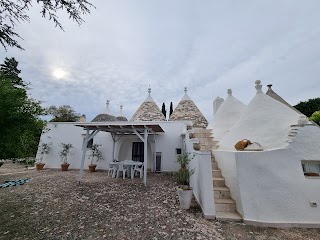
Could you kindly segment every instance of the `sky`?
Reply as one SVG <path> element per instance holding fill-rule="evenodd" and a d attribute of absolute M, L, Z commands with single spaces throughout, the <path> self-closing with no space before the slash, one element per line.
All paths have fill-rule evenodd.
<path fill-rule="evenodd" d="M 19 41 L 26 51 L 10 48 L 6 51 L 0 47 L 0 63 L 7 57 L 15 57 L 19 64 L 23 80 L 30 83 L 30 93 L 33 98 L 43 101 L 43 106 L 60 105 L 70 105 L 79 113 L 86 115 L 88 122 L 104 110 L 106 100 L 110 100 L 110 108 L 114 115 L 118 116 L 121 103 L 125 115 L 129 120 L 148 95 L 148 86 L 152 89 L 151 95 L 159 107 L 165 102 L 168 112 L 171 101 L 176 106 L 184 94 L 184 87 L 188 87 L 188 94 L 209 121 L 213 119 L 212 101 L 219 96 L 225 98 L 227 94 L 227 89 L 231 88 L 235 97 L 247 105 L 255 94 L 255 80 L 260 79 L 266 92 L 268 84 L 273 84 L 273 90 L 293 105 L 311 98 L 320 97 L 320 0 L 299 1 L 285 0 L 254 1 L 250 0 L 121 0 L 90 0 L 97 7 L 91 10 L 91 14 L 83 16 L 85 22 L 80 27 L 63 13 L 57 13 L 65 31 L 55 28 L 53 22 L 41 17 L 40 9 L 35 2 L 29 12 L 30 22 L 23 22 L 15 28 L 23 39 Z"/>

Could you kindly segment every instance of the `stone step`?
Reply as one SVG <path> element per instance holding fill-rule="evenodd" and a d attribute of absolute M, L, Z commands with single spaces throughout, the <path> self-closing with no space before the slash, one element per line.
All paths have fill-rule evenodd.
<path fill-rule="evenodd" d="M 211 133 L 211 129 L 206 129 L 198 128 L 194 128 L 192 129 L 193 133 Z"/>
<path fill-rule="evenodd" d="M 213 181 L 213 187 L 225 187 L 225 179 L 223 178 L 215 178 L 214 176 Z"/>
<path fill-rule="evenodd" d="M 242 219 L 239 214 L 238 214 L 235 212 L 216 212 L 216 219 L 220 221 L 232 221 L 241 222 L 242 220 Z"/>
<path fill-rule="evenodd" d="M 215 145 L 211 147 L 211 150 L 215 150 L 219 148 L 219 145 Z"/>
<path fill-rule="evenodd" d="M 194 138 L 205 138 L 212 137 L 212 134 L 210 133 L 193 133 Z"/>
<path fill-rule="evenodd" d="M 214 197 L 215 199 L 218 198 L 230 199 L 231 198 L 230 194 L 230 190 L 226 187 L 213 187 L 214 193 Z"/>
<path fill-rule="evenodd" d="M 217 162 L 213 162 L 212 165 L 212 170 L 219 170 L 218 167 L 218 163 Z"/>
<path fill-rule="evenodd" d="M 214 200 L 215 202 L 215 206 L 216 212 L 236 212 L 236 206 L 234 201 L 230 199 L 219 198 L 215 198 Z"/>
<path fill-rule="evenodd" d="M 221 170 L 212 170 L 212 173 L 213 177 L 222 178 L 222 175 Z"/>

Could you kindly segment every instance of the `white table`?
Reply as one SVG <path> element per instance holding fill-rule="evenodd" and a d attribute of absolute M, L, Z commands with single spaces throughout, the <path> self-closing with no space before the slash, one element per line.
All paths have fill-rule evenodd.
<path fill-rule="evenodd" d="M 128 175 L 130 174 L 129 178 L 131 176 L 133 179 L 133 175 L 134 173 L 133 172 L 134 168 L 132 167 L 137 166 L 142 166 L 143 164 L 143 162 L 141 162 L 130 160 L 123 160 L 125 161 L 115 162 L 111 162 L 110 165 L 114 165 L 118 166 L 120 165 L 127 166 L 129 171 L 128 170 Z M 116 175 L 116 173 L 115 170 L 112 177 L 114 178 Z"/>

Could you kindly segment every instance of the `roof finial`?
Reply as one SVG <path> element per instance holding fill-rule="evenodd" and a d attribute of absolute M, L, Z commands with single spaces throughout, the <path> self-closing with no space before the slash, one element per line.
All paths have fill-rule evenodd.
<path fill-rule="evenodd" d="M 228 89 L 227 92 L 229 96 L 232 96 L 232 90 L 230 89 Z"/>
<path fill-rule="evenodd" d="M 123 116 L 123 105 L 120 105 L 120 116 Z"/>
<path fill-rule="evenodd" d="M 272 84 L 269 84 L 267 86 L 270 90 L 272 86 Z"/>
<path fill-rule="evenodd" d="M 108 108 L 109 106 L 110 101 L 108 100 L 106 100 L 106 104 Z"/>
<path fill-rule="evenodd" d="M 148 90 L 149 96 L 151 93 L 151 89 L 150 84 Z"/>
<path fill-rule="evenodd" d="M 187 87 L 184 87 L 184 91 L 186 95 L 187 93 Z"/>
<path fill-rule="evenodd" d="M 257 91 L 257 95 L 259 93 L 264 93 L 262 92 L 262 88 L 261 81 L 260 80 L 256 80 L 255 82 L 256 86 L 255 87 Z"/>

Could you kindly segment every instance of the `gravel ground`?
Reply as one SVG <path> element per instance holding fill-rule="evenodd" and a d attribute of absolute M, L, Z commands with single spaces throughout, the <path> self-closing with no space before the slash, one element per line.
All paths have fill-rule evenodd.
<path fill-rule="evenodd" d="M 183 210 L 179 209 L 178 199 L 174 191 L 175 184 L 172 176 L 163 174 L 148 174 L 148 187 L 144 187 L 141 179 L 115 179 L 108 177 L 106 172 L 85 173 L 83 183 L 79 186 L 77 179 L 78 171 L 61 172 L 60 170 L 45 170 L 41 171 L 31 170 L 25 171 L 23 165 L 20 170 L 17 165 L 6 163 L 1 167 L 0 176 L 0 184 L 7 180 L 13 180 L 21 178 L 31 177 L 32 181 L 21 186 L 0 189 L 1 210 L 0 227 L 0 239 L 261 239 L 320 239 L 320 230 L 314 229 L 284 229 L 264 228 L 248 226 L 242 223 L 227 223 L 204 219 L 198 205 L 194 201 L 190 210 Z"/>

